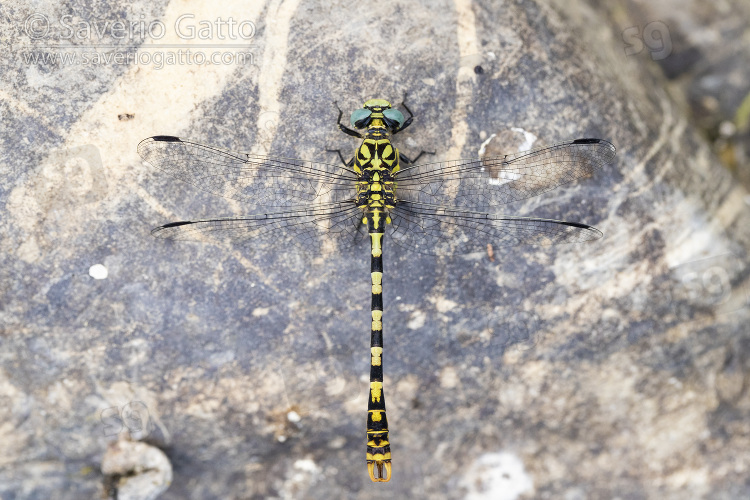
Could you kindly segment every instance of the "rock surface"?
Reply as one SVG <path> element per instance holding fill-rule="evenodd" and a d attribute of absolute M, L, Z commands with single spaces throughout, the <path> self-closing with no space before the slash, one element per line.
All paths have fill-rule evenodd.
<path fill-rule="evenodd" d="M 156 500 L 168 488 L 172 480 L 172 470 L 170 462 L 164 453 L 157 448 L 142 442 L 135 442 L 127 440 L 122 440 L 110 444 L 102 460 L 101 471 L 109 477 L 110 481 L 108 493 L 119 500 Z"/>
<path fill-rule="evenodd" d="M 583 2 L 436 2 L 429 7 L 385 1 L 369 11 L 350 1 L 321 8 L 295 0 L 189 7 L 181 2 L 72 8 L 41 1 L 33 7 L 11 0 L 0 6 L 3 21 L 1 62 L 0 285 L 0 498 L 102 498 L 106 478 L 101 466 L 108 446 L 125 433 L 165 451 L 175 476 L 163 499 L 290 498 L 738 498 L 750 496 L 750 351 L 748 285 L 750 218 L 747 197 L 688 120 L 687 106 L 665 90 L 665 76 L 650 59 L 626 56 L 621 32 L 637 22 L 596 11 Z M 436 150 L 436 161 L 473 157 L 481 150 L 507 152 L 532 133 L 535 147 L 577 137 L 605 137 L 618 147 L 617 162 L 596 176 L 507 208 L 507 212 L 554 217 L 596 225 L 606 236 L 592 244 L 549 248 L 494 248 L 492 253 L 436 258 L 400 253 L 385 241 L 385 384 L 394 460 L 393 482 L 372 485 L 363 464 L 369 333 L 369 257 L 332 251 L 318 255 L 269 246 L 220 246 L 156 241 L 148 233 L 157 224 L 191 218 L 242 213 L 242 206 L 179 183 L 141 162 L 134 149 L 142 138 L 159 134 L 179 135 L 218 146 L 336 163 L 326 148 L 354 148 L 356 143 L 336 130 L 333 99 L 349 112 L 371 96 L 398 101 L 406 91 L 418 121 L 396 141 L 405 154 Z M 89 64 L 29 61 L 30 54 L 137 53 L 178 52 L 189 42 L 194 53 L 252 53 L 244 64 L 155 63 Z M 60 39 L 60 19 L 68 13 L 69 23 L 162 20 L 167 32 L 160 40 L 101 37 Z M 197 39 L 198 22 L 218 18 L 255 23 L 252 40 Z M 179 39 L 174 25 L 183 14 L 182 34 L 195 30 L 194 40 Z M 54 29 L 44 35 L 40 16 L 46 15 Z"/>
<path fill-rule="evenodd" d="M 613 22 L 625 24 L 627 18 L 630 25 L 621 32 L 626 54 L 632 57 L 653 61 L 661 67 L 669 81 L 666 85 L 672 95 L 688 102 L 690 120 L 709 142 L 717 155 L 736 175 L 746 188 L 750 190 L 750 44 L 747 39 L 750 11 L 750 4 L 739 0 L 730 0 L 708 3 L 697 0 L 667 0 L 660 2 L 628 1 L 612 4 L 606 8 L 609 17 Z"/>

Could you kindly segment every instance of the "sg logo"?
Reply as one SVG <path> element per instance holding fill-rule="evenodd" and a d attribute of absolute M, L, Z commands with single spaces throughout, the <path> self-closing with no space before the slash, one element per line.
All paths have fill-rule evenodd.
<path fill-rule="evenodd" d="M 635 26 L 627 28 L 622 32 L 622 37 L 625 44 L 625 54 L 628 56 L 641 53 L 645 45 L 651 53 L 652 60 L 656 61 L 664 59 L 670 55 L 672 51 L 672 43 L 670 34 L 667 25 L 660 21 L 654 21 L 647 24 L 643 29 L 642 37 L 639 27 Z"/>
<path fill-rule="evenodd" d="M 104 436 L 110 436 L 117 435 L 126 427 L 134 440 L 139 440 L 144 438 L 149 435 L 153 427 L 147 407 L 142 401 L 133 401 L 120 408 L 116 406 L 105 409 L 101 411 L 101 421 L 104 426 Z"/>

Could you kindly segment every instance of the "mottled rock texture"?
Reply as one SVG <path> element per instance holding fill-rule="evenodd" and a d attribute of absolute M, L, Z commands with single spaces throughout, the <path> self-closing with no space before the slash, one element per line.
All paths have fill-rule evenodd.
<path fill-rule="evenodd" d="M 740 187 L 692 125 L 687 101 L 667 89 L 664 67 L 644 53 L 626 56 L 622 30 L 659 19 L 630 15 L 638 6 L 600 13 L 585 2 L 506 1 L 380 2 L 370 8 L 356 2 L 228 2 L 198 7 L 180 1 L 147 4 L 25 3 L 9 0 L 0 5 L 3 49 L 0 54 L 0 498 L 102 498 L 107 478 L 101 467 L 108 445 L 120 439 L 142 440 L 165 451 L 175 476 L 163 499 L 322 498 L 739 498 L 750 496 L 750 334 L 747 329 L 750 210 Z M 366 377 L 369 366 L 369 256 L 329 251 L 317 256 L 274 246 L 222 246 L 154 241 L 149 229 L 168 221 L 243 213 L 240 204 L 205 194 L 142 163 L 136 153 L 138 140 L 157 134 L 178 135 L 228 148 L 336 163 L 326 148 L 354 149 L 355 141 L 336 131 L 334 99 L 349 112 L 371 96 L 399 101 L 405 92 L 418 119 L 396 142 L 406 154 L 434 150 L 438 161 L 476 156 L 483 144 L 487 153 L 510 152 L 530 133 L 538 146 L 578 137 L 607 138 L 618 147 L 617 162 L 590 178 L 503 210 L 591 223 L 606 235 L 592 244 L 546 248 L 493 248 L 493 260 L 486 253 L 437 258 L 406 254 L 385 243 L 385 384 L 394 460 L 391 483 L 371 484 L 364 463 Z M 198 39 L 199 21 L 253 21 L 252 40 Z M 251 53 L 244 63 L 202 64 L 185 58 L 159 67 L 154 54 L 183 51 L 191 43 L 191 54 Z M 163 38 L 113 38 L 111 22 L 163 21 Z M 59 20 L 69 14 L 68 24 L 110 22 L 110 34 L 65 38 Z M 78 56 L 79 63 L 28 60 L 44 53 Z M 150 60 L 106 62 L 103 54 L 137 53 Z M 106 279 L 94 279 L 88 272 L 97 263 L 107 268 Z M 83 53 L 100 53 L 98 64 L 82 64 Z M 44 35 L 42 19 L 44 13 L 53 29 Z M 182 35 L 174 27 L 183 14 Z"/>

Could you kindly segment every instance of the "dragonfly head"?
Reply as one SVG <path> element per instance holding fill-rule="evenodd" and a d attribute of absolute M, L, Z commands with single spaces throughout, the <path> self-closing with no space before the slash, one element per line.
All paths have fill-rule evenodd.
<path fill-rule="evenodd" d="M 351 116 L 350 120 L 351 126 L 358 129 L 367 128 L 385 128 L 392 132 L 400 128 L 403 124 L 405 120 L 403 115 L 399 110 L 391 108 L 391 104 L 387 101 L 383 99 L 372 99 L 365 102 L 362 108 L 354 111 Z"/>

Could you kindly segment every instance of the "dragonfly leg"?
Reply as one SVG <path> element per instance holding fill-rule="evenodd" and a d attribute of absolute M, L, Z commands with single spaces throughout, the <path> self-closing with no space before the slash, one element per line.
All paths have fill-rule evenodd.
<path fill-rule="evenodd" d="M 396 130 L 392 132 L 392 136 L 400 132 L 410 126 L 414 119 L 414 115 L 408 107 L 406 103 L 407 94 L 405 92 L 401 105 L 409 115 L 409 116 L 405 121 L 403 125 Z"/>
<path fill-rule="evenodd" d="M 399 153 L 399 157 L 401 161 L 407 164 L 413 164 L 419 160 L 419 158 L 426 154 L 430 155 L 434 155 L 436 153 L 434 152 L 430 152 L 422 150 L 416 157 L 412 160 L 407 157 L 400 152 Z"/>
<path fill-rule="evenodd" d="M 343 156 L 343 155 L 340 149 L 327 149 L 326 151 L 330 153 L 337 153 L 343 164 L 347 167 L 352 167 L 354 164 L 355 159 L 353 156 L 351 160 L 347 162 Z"/>
<path fill-rule="evenodd" d="M 339 113 L 337 121 L 337 125 L 340 130 L 348 135 L 359 138 L 363 138 L 364 136 L 358 132 L 347 127 L 341 123 L 341 119 L 343 115 L 343 112 L 334 100 L 334 104 L 337 109 Z"/>

